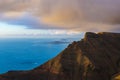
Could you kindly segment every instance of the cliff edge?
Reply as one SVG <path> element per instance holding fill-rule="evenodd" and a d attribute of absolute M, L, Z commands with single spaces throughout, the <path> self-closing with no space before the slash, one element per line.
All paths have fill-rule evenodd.
<path fill-rule="evenodd" d="M 44 64 L 32 70 L 28 71 L 10 71 L 7 73 L 0 75 L 0 80 L 112 80 L 120 80 L 118 77 L 114 79 L 115 75 L 119 73 L 120 73 L 120 33 L 110 33 L 106 32 L 98 33 L 87 32 L 85 35 L 85 37 L 80 41 L 74 42 L 71 44 L 57 56 L 51 60 L 50 60 Z"/>

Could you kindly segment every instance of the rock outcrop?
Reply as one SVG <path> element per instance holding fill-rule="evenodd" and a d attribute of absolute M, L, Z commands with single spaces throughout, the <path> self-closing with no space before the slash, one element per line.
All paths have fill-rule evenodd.
<path fill-rule="evenodd" d="M 84 35 L 86 36 L 80 41 L 74 42 L 71 44 L 63 51 L 57 56 L 51 60 L 50 60 L 44 64 L 32 70 L 28 71 L 11 71 L 7 73 L 0 75 L 0 80 L 111 80 L 115 74 L 116 74 L 120 72 L 120 33 L 105 33 L 107 32 L 99 33 L 94 33 L 88 32 Z M 119 80 L 120 80 L 120 79 L 116 79 Z"/>

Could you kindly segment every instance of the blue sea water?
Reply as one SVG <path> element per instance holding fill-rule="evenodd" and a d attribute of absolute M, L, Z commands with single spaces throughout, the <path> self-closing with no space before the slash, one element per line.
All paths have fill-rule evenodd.
<path fill-rule="evenodd" d="M 55 38 L 48 39 L 42 38 L 44 39 L 38 38 L 24 38 L 26 39 L 20 38 L 22 39 L 18 38 L 17 39 L 13 38 L 7 38 L 9 39 L 5 38 L 7 39 L 0 39 L 0 74 L 13 70 L 29 70 L 34 68 L 42 64 L 50 59 L 54 57 L 59 53 L 66 48 L 68 44 L 75 40 L 77 39 L 53 39 Z"/>

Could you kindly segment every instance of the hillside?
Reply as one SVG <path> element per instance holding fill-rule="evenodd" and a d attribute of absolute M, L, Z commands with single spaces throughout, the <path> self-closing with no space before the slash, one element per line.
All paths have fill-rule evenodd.
<path fill-rule="evenodd" d="M 120 80 L 120 79 L 116 78 L 114 79 L 115 75 L 119 73 L 120 71 L 120 33 L 107 33 L 109 32 L 95 33 L 88 32 L 84 35 L 86 36 L 80 41 L 74 42 L 72 43 L 64 50 L 57 56 L 51 60 L 50 60 L 44 64 L 32 70 L 28 71 L 10 71 L 7 73 L 0 75 L 0 80 L 111 80 L 111 79 L 116 80 Z"/>

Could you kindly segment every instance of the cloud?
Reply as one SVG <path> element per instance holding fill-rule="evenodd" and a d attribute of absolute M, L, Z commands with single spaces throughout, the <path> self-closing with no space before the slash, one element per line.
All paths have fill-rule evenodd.
<path fill-rule="evenodd" d="M 28 27 L 26 28 L 33 29 L 56 29 L 52 26 L 48 26 L 47 24 L 43 24 L 39 21 L 41 20 L 39 20 L 34 16 L 27 14 L 29 13 L 17 12 L 13 13 L 15 12 L 6 12 L 8 13 L 4 13 L 0 15 L 0 21 L 3 22 L 7 22 L 7 24 L 18 25 L 24 25 Z"/>
<path fill-rule="evenodd" d="M 4 20 L 13 24 L 20 24 L 29 26 L 31 28 L 50 29 L 65 29 L 79 31 L 110 31 L 119 32 L 120 30 L 120 1 L 118 0 L 78 0 L 8 0 L 1 0 L 0 3 L 0 11 L 3 16 L 4 14 L 4 17 L 0 20 Z"/>

